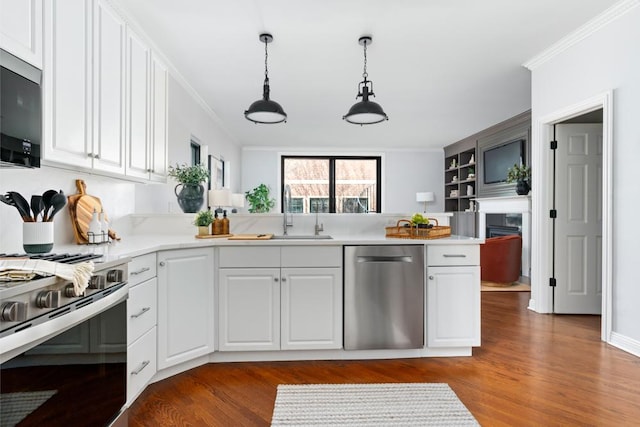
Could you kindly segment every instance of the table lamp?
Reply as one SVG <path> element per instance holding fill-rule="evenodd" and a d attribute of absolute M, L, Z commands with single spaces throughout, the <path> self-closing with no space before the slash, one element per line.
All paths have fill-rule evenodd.
<path fill-rule="evenodd" d="M 424 209 L 423 213 L 426 213 L 426 207 L 428 202 L 430 202 L 434 201 L 435 197 L 433 192 L 419 192 L 417 193 L 416 194 L 416 201 L 419 202 L 423 202 L 424 204 Z"/>
<path fill-rule="evenodd" d="M 232 206 L 231 197 L 232 194 L 230 190 L 223 188 L 224 189 L 209 190 L 209 204 L 211 208 L 216 207 L 215 212 L 222 213 L 224 207 Z"/>

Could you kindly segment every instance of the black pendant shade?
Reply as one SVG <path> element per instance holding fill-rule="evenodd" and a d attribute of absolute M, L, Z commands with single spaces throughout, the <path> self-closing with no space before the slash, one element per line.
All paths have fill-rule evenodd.
<path fill-rule="evenodd" d="M 287 116 L 280 104 L 270 99 L 270 90 L 267 65 L 267 44 L 273 41 L 273 37 L 269 34 L 260 34 L 259 40 L 265 43 L 265 77 L 263 87 L 263 98 L 254 102 L 250 105 L 249 109 L 244 112 L 245 118 L 255 123 L 270 124 L 280 123 L 286 121 Z"/>
<path fill-rule="evenodd" d="M 356 98 L 362 97 L 362 101 L 355 103 L 349 110 L 343 119 L 350 123 L 363 125 L 379 123 L 388 119 L 387 115 L 379 104 L 369 100 L 369 96 L 376 96 L 373 92 L 373 83 L 367 79 L 368 75 L 366 68 L 367 64 L 366 50 L 368 44 L 371 44 L 371 37 L 366 36 L 359 38 L 359 44 L 364 45 L 364 64 L 363 81 L 359 83 L 359 89 Z"/>

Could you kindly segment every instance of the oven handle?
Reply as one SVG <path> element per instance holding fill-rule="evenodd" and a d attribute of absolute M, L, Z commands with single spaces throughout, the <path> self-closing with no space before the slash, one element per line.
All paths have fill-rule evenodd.
<path fill-rule="evenodd" d="M 71 328 L 124 301 L 128 298 L 129 284 L 125 282 L 123 286 L 110 294 L 96 301 L 81 308 L 74 310 L 69 313 L 13 334 L 0 338 L 0 364 L 5 362 L 17 356 L 23 352 Z"/>

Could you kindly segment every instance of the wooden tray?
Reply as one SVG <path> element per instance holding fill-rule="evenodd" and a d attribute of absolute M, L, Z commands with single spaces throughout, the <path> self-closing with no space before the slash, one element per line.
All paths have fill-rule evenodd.
<path fill-rule="evenodd" d="M 232 234 L 222 234 L 220 235 L 195 235 L 196 238 L 201 239 L 224 238 L 228 238 L 234 235 Z"/>
<path fill-rule="evenodd" d="M 429 218 L 430 223 L 436 223 L 432 228 L 419 228 L 409 220 L 400 219 L 395 226 L 385 227 L 387 238 L 416 239 L 434 239 L 448 237 L 451 235 L 451 226 L 439 226 L 436 218 Z M 408 227 L 403 225 L 408 223 Z"/>

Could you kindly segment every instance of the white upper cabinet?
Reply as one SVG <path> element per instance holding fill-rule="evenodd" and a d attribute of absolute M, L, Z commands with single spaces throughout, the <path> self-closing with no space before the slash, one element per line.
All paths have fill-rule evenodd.
<path fill-rule="evenodd" d="M 92 36 L 91 31 L 92 3 L 84 0 L 52 0 L 47 2 L 44 9 L 45 23 L 44 29 L 46 42 L 43 79 L 44 117 L 43 159 L 84 168 L 90 168 L 93 162 L 92 151 L 92 135 L 90 125 L 92 108 L 91 71 L 90 52 Z"/>
<path fill-rule="evenodd" d="M 123 174 L 125 170 L 125 35 L 126 28 L 124 21 L 110 8 L 102 0 L 98 0 L 95 6 L 93 25 L 94 95 L 93 146 L 92 151 L 93 159 L 93 168 L 104 171 Z"/>
<path fill-rule="evenodd" d="M 43 61 L 42 51 L 42 0 L 0 0 L 0 47 L 10 53 L 16 56 L 42 70 Z"/>
<path fill-rule="evenodd" d="M 128 31 L 127 36 L 127 125 L 126 123 L 128 148 L 126 173 L 130 176 L 148 179 L 150 171 L 149 133 L 150 129 L 149 117 L 150 103 L 150 70 L 151 52 L 149 47 L 132 31 Z"/>
<path fill-rule="evenodd" d="M 154 55 L 152 57 L 152 121 L 151 144 L 150 150 L 151 154 L 151 162 L 150 179 L 156 181 L 165 181 L 167 174 L 167 160 L 168 140 L 167 136 L 168 110 L 168 71 L 166 66 Z"/>
<path fill-rule="evenodd" d="M 165 181 L 167 172 L 167 154 L 168 68 L 155 57 L 146 42 L 129 28 L 121 15 L 104 0 L 52 0 L 45 3 L 44 12 L 46 46 L 44 64 L 45 132 L 43 146 L 43 161 L 66 165 L 73 169 L 89 169 L 94 172 L 146 180 Z"/>

